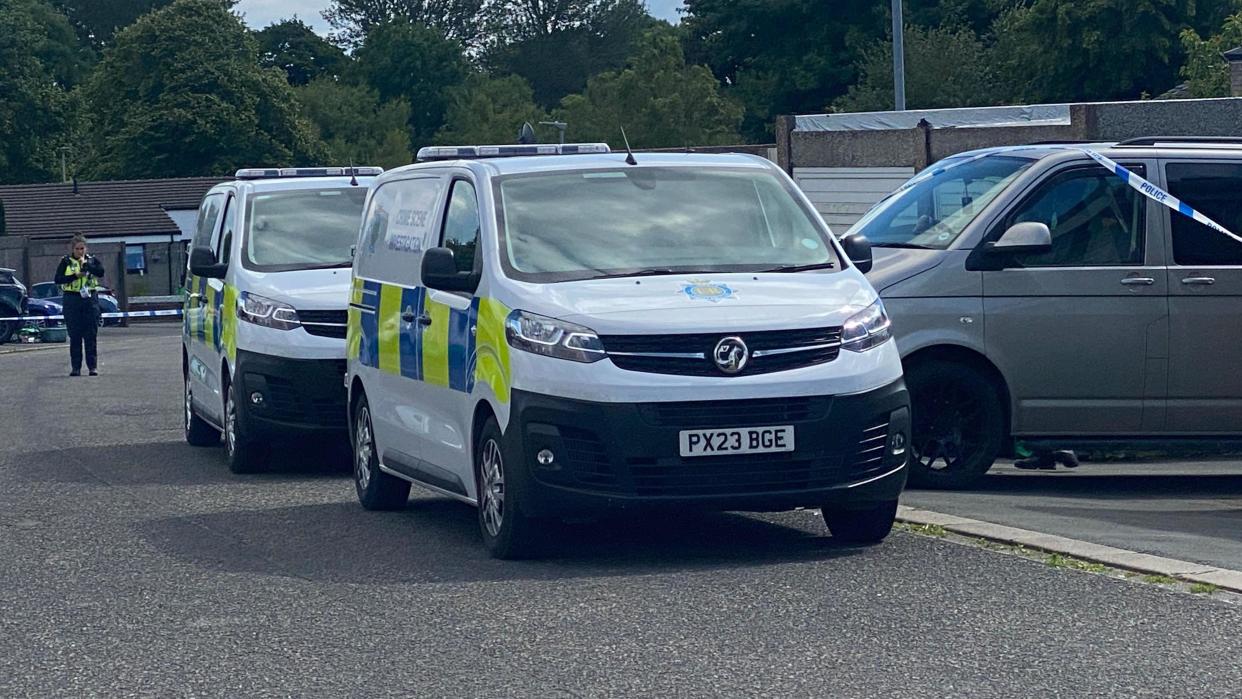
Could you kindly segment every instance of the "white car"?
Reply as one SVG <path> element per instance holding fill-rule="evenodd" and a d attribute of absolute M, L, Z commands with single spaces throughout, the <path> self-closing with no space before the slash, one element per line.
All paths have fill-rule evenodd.
<path fill-rule="evenodd" d="M 203 198 L 191 247 L 185 290 L 183 337 L 184 419 L 186 441 L 194 445 L 217 445 L 223 432 L 229 468 L 238 473 L 260 470 L 265 464 L 270 436 L 339 435 L 343 441 L 347 429 L 344 391 L 346 312 L 349 295 L 351 255 L 368 186 L 381 168 L 240 169 L 233 180 L 213 187 Z"/>
<path fill-rule="evenodd" d="M 372 184 L 356 249 L 349 320 L 347 373 L 357 496 L 368 510 L 404 507 L 411 483 L 478 506 L 482 537 L 494 557 L 521 557 L 536 551 L 543 518 L 590 515 L 613 509 L 669 506 L 754 511 L 820 507 L 832 535 L 854 542 L 877 542 L 889 533 L 904 480 L 910 409 L 884 306 L 858 267 L 869 267 L 869 251 L 859 248 L 854 264 L 788 177 L 767 160 L 742 155 L 612 154 L 604 143 L 556 146 L 437 147 L 420 150 L 418 164 L 390 170 Z"/>

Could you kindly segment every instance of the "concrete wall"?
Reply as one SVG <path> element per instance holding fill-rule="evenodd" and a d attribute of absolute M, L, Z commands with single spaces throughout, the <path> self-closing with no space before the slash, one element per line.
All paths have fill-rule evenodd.
<path fill-rule="evenodd" d="M 778 162 L 791 174 L 794 168 L 817 167 L 914 167 L 916 171 L 947 156 L 978 148 L 1022 144 L 1049 140 L 1112 141 L 1144 136 L 1242 136 L 1242 98 L 1077 104 L 1070 106 L 1070 125 L 1058 125 L 954 128 L 936 129 L 921 127 L 910 129 L 843 131 L 800 131 L 795 129 L 793 117 L 781 117 L 776 123 Z"/>

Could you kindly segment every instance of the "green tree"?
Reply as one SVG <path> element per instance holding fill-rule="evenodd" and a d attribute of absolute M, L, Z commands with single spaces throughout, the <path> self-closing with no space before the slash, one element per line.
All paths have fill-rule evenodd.
<path fill-rule="evenodd" d="M 40 182 L 57 179 L 56 150 L 63 142 L 67 127 L 69 100 L 64 87 L 65 77 L 58 74 L 65 68 L 58 58 L 62 52 L 48 33 L 50 8 L 40 0 L 1 0 L 0 5 L 0 183 Z"/>
<path fill-rule="evenodd" d="M 410 145 L 414 150 L 430 143 L 443 124 L 446 106 L 445 88 L 460 84 L 470 72 L 461 44 L 442 37 L 439 32 L 421 25 L 404 23 L 393 23 L 372 29 L 365 42 L 356 52 L 356 70 L 358 75 L 375 90 L 383 102 L 403 97 L 411 107 L 408 124 Z"/>
<path fill-rule="evenodd" d="M 90 71 L 96 58 L 94 51 L 88 46 L 81 43 L 73 25 L 65 14 L 44 0 L 6 0 L 16 5 L 24 5 L 39 28 L 39 35 L 29 47 L 59 86 L 70 89 L 82 81 Z"/>
<path fill-rule="evenodd" d="M 274 23 L 254 34 L 260 49 L 260 64 L 266 67 L 276 67 L 284 71 L 290 84 L 303 86 L 319 76 L 336 75 L 347 61 L 344 51 L 317 35 L 308 25 L 295 18 Z"/>
<path fill-rule="evenodd" d="M 1179 75 L 1188 82 L 1188 98 L 1227 97 L 1231 95 L 1230 68 L 1221 53 L 1242 45 L 1242 12 L 1226 18 L 1222 30 L 1205 40 L 1193 29 L 1184 29 L 1180 38 L 1186 58 Z"/>
<path fill-rule="evenodd" d="M 1178 33 L 1195 22 L 1196 9 L 1195 0 L 1034 0 L 1028 5 L 1020 4 L 1005 12 L 997 21 L 993 31 L 997 39 L 995 56 L 1002 80 L 1014 88 L 1016 99 L 1032 102 L 1078 101 L 1137 98 L 1144 93 L 1159 93 L 1173 86 L 1181 60 Z"/>
<path fill-rule="evenodd" d="M 140 16 L 170 4 L 173 0 L 55 0 L 55 4 L 67 15 L 82 38 L 97 47 L 110 44 L 116 32 L 130 25 Z"/>
<path fill-rule="evenodd" d="M 394 23 L 418 24 L 432 28 L 443 37 L 472 47 L 481 38 L 483 31 L 483 8 L 486 0 L 334 0 L 323 14 L 334 31 L 334 39 L 348 46 L 355 47 L 361 45 L 375 29 Z"/>
<path fill-rule="evenodd" d="M 403 98 L 381 103 L 377 92 L 365 86 L 348 84 L 325 76 L 295 90 L 308 117 L 317 129 L 319 136 L 326 144 L 330 162 L 334 164 L 375 165 L 390 168 L 412 163 L 407 130 L 410 108 Z"/>
<path fill-rule="evenodd" d="M 448 88 L 446 93 L 447 107 L 445 124 L 435 136 L 436 143 L 446 145 L 469 145 L 513 142 L 522 123 L 536 124 L 548 115 L 534 103 L 532 87 L 522 78 L 514 75 L 496 78 L 476 74 L 460 85 Z"/>
<path fill-rule="evenodd" d="M 655 23 L 640 0 L 500 0 L 490 7 L 493 40 L 484 52 L 483 63 L 495 74 L 517 74 L 531 85 L 536 102 L 547 108 L 554 106 L 565 96 L 582 90 L 592 75 L 622 67 L 636 48 L 636 43 Z"/>
<path fill-rule="evenodd" d="M 738 128 L 742 117 L 742 107 L 723 95 L 712 73 L 705 66 L 688 66 L 678 40 L 666 32 L 650 32 L 642 41 L 640 49 L 623 70 L 601 74 L 589 79 L 585 92 L 566 97 L 554 116 L 568 123 L 570 140 L 605 141 L 617 145 L 621 143 L 619 128 L 624 127 L 630 143 L 635 148 L 676 147 L 690 145 L 724 145 L 739 142 Z"/>
<path fill-rule="evenodd" d="M 1005 101 L 1004 91 L 992 66 L 992 58 L 988 49 L 972 30 L 966 27 L 952 28 L 928 28 L 908 26 L 905 33 L 906 63 L 906 91 L 908 107 L 918 109 L 976 106 L 987 106 Z M 836 111 L 880 111 L 892 109 L 894 99 L 891 40 L 886 38 L 873 43 L 863 51 L 858 65 L 859 81 L 849 88 L 848 93 L 833 103 Z"/>
<path fill-rule="evenodd" d="M 856 46 L 882 36 L 888 23 L 887 3 L 861 0 L 685 0 L 686 14 L 682 23 L 689 61 L 707 65 L 733 96 L 746 106 L 742 132 L 751 141 L 772 139 L 772 128 L 775 115 L 818 112 L 856 81 Z"/>
<path fill-rule="evenodd" d="M 98 178 L 191 176 L 221 174 L 246 165 L 301 165 L 316 162 L 323 154 L 323 144 L 317 140 L 309 123 L 300 115 L 298 103 L 282 72 L 258 66 L 258 46 L 241 21 L 217 0 L 177 0 L 172 5 L 145 16 L 120 33 L 85 88 L 91 151 L 88 173 Z"/>

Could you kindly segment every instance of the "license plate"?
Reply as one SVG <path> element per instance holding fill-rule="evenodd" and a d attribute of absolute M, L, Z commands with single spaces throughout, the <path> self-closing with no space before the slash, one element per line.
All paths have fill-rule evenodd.
<path fill-rule="evenodd" d="M 712 429 L 708 430 L 687 430 L 679 432 L 680 452 L 681 457 L 784 452 L 790 452 L 795 450 L 795 432 L 793 426 L 771 426 L 765 427 Z"/>

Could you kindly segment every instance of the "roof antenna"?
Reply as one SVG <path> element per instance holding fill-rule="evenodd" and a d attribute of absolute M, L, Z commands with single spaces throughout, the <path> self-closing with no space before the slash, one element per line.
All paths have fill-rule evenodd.
<path fill-rule="evenodd" d="M 523 145 L 537 144 L 537 138 L 533 128 L 529 122 L 525 122 L 519 130 L 517 139 L 517 143 Z"/>
<path fill-rule="evenodd" d="M 353 163 L 352 156 L 350 162 L 350 173 L 351 177 L 350 184 L 352 186 L 358 186 L 358 183 L 356 175 L 356 169 Z"/>
<path fill-rule="evenodd" d="M 625 133 L 623 126 L 621 126 L 620 129 L 623 140 L 627 153 L 626 164 L 631 165 L 636 165 L 638 164 L 635 158 Z"/>

